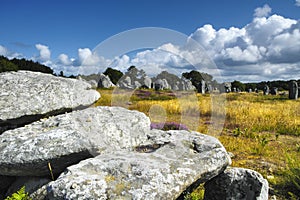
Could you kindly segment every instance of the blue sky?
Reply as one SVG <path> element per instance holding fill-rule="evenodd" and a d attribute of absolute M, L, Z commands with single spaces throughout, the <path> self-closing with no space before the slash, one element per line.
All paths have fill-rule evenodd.
<path fill-rule="evenodd" d="M 226 80 L 238 79 L 244 81 L 248 81 L 295 78 L 299 73 L 300 69 L 299 59 L 295 58 L 300 52 L 297 46 L 300 39 L 298 37 L 300 13 L 300 2 L 295 0 L 270 0 L 266 1 L 256 0 L 196 0 L 192 1 L 132 0 L 125 1 L 121 0 L 102 1 L 90 0 L 58 0 L 46 1 L 29 0 L 25 1 L 19 0 L 1 0 L 0 25 L 0 54 L 10 57 L 23 57 L 45 63 L 57 71 L 62 70 L 68 73 L 75 73 L 77 65 L 82 65 L 79 59 L 89 54 L 101 42 L 110 37 L 123 31 L 141 27 L 161 27 L 178 31 L 196 40 L 207 50 Z M 119 58 L 121 65 L 139 64 L 141 62 L 132 62 L 132 58 Z M 146 53 L 158 57 L 163 55 L 154 50 Z M 277 46 L 283 43 L 292 43 L 287 47 Z M 258 40 L 265 37 L 269 44 Z M 117 63 L 114 67 L 122 69 L 129 66 L 120 67 Z M 258 73 L 253 70 L 265 70 Z M 234 37 L 229 42 L 228 37 Z M 288 42 L 282 41 L 284 37 Z M 218 46 L 221 42 L 224 45 Z M 279 70 L 283 75 L 278 74 Z M 167 56 L 164 52 L 163 56 Z"/>

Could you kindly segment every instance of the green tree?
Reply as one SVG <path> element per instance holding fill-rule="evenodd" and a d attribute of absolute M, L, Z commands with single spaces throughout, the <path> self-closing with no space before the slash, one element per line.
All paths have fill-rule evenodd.
<path fill-rule="evenodd" d="M 16 71 L 18 70 L 18 66 L 11 62 L 6 58 L 4 56 L 0 56 L 0 74 L 1 72 L 10 71 Z"/>
<path fill-rule="evenodd" d="M 182 74 L 183 77 L 191 81 L 193 85 L 197 88 L 198 92 L 200 92 L 201 87 L 200 89 L 201 81 L 204 80 L 206 82 L 212 82 L 213 77 L 210 75 L 206 73 L 199 72 L 195 70 L 191 70 L 193 71 L 187 72 Z"/>
<path fill-rule="evenodd" d="M 246 87 L 245 84 L 242 83 L 242 82 L 235 80 L 230 84 L 232 84 L 232 88 L 235 88 L 240 90 L 241 91 L 245 91 Z"/>
<path fill-rule="evenodd" d="M 112 82 L 112 83 L 117 84 L 117 83 L 119 80 L 123 75 L 124 74 L 120 71 L 115 69 L 109 68 L 107 68 L 104 73 L 104 74 L 108 76 Z"/>

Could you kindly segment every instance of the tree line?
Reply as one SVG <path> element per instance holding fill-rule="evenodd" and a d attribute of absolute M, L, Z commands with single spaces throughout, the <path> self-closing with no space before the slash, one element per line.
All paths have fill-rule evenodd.
<path fill-rule="evenodd" d="M 37 62 L 35 62 L 31 60 L 27 60 L 23 58 L 21 59 L 14 58 L 12 59 L 11 60 L 3 56 L 0 56 L 0 74 L 1 72 L 12 71 L 24 70 L 31 71 L 40 72 L 52 74 L 54 73 L 52 69 L 49 67 L 41 64 Z"/>

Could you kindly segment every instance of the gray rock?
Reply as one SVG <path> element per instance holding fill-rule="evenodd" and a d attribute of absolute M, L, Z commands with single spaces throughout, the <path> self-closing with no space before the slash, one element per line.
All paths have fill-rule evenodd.
<path fill-rule="evenodd" d="M 37 190 L 51 181 L 51 179 L 44 177 L 28 177 L 24 176 L 26 177 L 18 177 L 15 182 L 11 184 L 7 191 L 6 196 L 10 196 L 17 191 L 22 187 L 25 186 L 25 190 L 27 193 L 31 193 Z"/>
<path fill-rule="evenodd" d="M 189 91 L 196 90 L 195 86 L 193 85 L 191 81 L 184 78 L 181 79 L 181 80 L 184 90 Z"/>
<path fill-rule="evenodd" d="M 171 89 L 171 88 L 167 80 L 166 79 L 162 79 L 162 85 L 163 89 Z"/>
<path fill-rule="evenodd" d="M 99 78 L 98 85 L 99 88 L 108 88 L 115 87 L 115 86 L 111 81 L 109 77 L 103 74 L 99 74 Z"/>
<path fill-rule="evenodd" d="M 143 85 L 137 81 L 134 81 L 134 88 L 137 89 L 141 87 Z"/>
<path fill-rule="evenodd" d="M 270 91 L 269 86 L 267 85 L 265 85 L 263 89 L 263 93 L 264 95 L 268 95 Z"/>
<path fill-rule="evenodd" d="M 205 94 L 206 90 L 205 88 L 206 84 L 204 80 L 201 80 L 201 82 L 199 86 L 199 90 L 198 90 L 201 94 Z"/>
<path fill-rule="evenodd" d="M 161 79 L 157 79 L 154 84 L 155 90 L 163 90 L 163 84 L 164 84 L 162 80 Z"/>
<path fill-rule="evenodd" d="M 239 200 L 268 200 L 268 184 L 267 180 L 262 177 L 262 175 L 255 171 L 249 169 L 237 168 L 228 168 L 221 174 L 206 183 L 205 184 L 205 195 L 204 199 L 211 200 L 230 200 L 234 199 Z"/>
<path fill-rule="evenodd" d="M 191 185 L 194 187 L 222 172 L 230 162 L 227 152 L 217 139 L 212 137 L 194 132 L 180 131 L 171 131 L 165 132 L 156 130 L 149 133 L 148 142 L 135 148 L 135 151 L 124 151 L 112 152 L 108 154 L 102 154 L 94 158 L 85 160 L 76 165 L 71 166 L 55 181 L 48 184 L 47 189 L 47 198 L 52 199 L 147 199 L 175 199 L 181 195 L 184 191 L 191 189 Z"/>
<path fill-rule="evenodd" d="M 10 72 L 0 73 L 0 86 L 1 90 L 0 97 L 0 133 L 6 130 L 27 124 L 37 120 L 46 115 L 50 115 L 56 113 L 63 113 L 70 109 L 75 109 L 82 106 L 88 106 L 92 104 L 101 97 L 97 91 L 91 89 L 91 85 L 84 81 L 68 78 L 58 77 L 48 74 L 38 72 L 22 71 Z"/>
<path fill-rule="evenodd" d="M 152 82 L 151 78 L 147 76 L 144 76 L 142 80 L 142 85 L 148 88 L 149 90 L 151 88 Z"/>
<path fill-rule="evenodd" d="M 132 87 L 131 78 L 128 76 L 125 75 L 118 81 L 117 86 L 123 89 L 134 89 L 133 85 Z"/>
<path fill-rule="evenodd" d="M 298 85 L 296 81 L 291 81 L 289 84 L 289 99 L 293 99 L 297 100 L 298 98 L 298 94 L 299 96 L 298 92 L 299 90 Z"/>
<path fill-rule="evenodd" d="M 66 167 L 97 154 L 118 149 L 131 149 L 147 139 L 145 132 L 150 130 L 150 120 L 145 114 L 135 111 L 130 111 L 123 108 L 115 107 L 96 107 L 70 113 L 53 117 L 36 122 L 21 128 L 7 131 L 0 135 L 0 175 L 23 176 L 39 176 L 50 175 L 48 165 L 49 161 L 52 166 L 54 174 L 60 174 Z"/>
<path fill-rule="evenodd" d="M 273 95 L 277 95 L 278 91 L 278 88 L 274 87 L 272 87 L 271 91 L 270 89 L 270 94 Z"/>
<path fill-rule="evenodd" d="M 98 86 L 98 82 L 97 84 L 96 80 L 89 80 L 88 82 L 91 86 L 93 88 L 97 88 Z"/>

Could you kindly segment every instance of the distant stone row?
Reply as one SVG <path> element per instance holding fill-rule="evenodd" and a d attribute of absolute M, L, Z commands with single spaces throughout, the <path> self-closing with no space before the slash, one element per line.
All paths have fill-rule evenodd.
<path fill-rule="evenodd" d="M 151 78 L 144 74 L 140 74 L 132 72 L 127 73 L 121 77 L 117 83 L 115 84 L 110 80 L 109 76 L 102 74 L 93 75 L 87 76 L 81 76 L 78 78 L 82 78 L 88 81 L 92 86 L 100 88 L 105 88 L 118 87 L 122 89 L 136 89 L 140 88 L 160 90 L 168 90 L 181 91 L 196 90 L 191 81 L 184 78 L 184 77 L 180 78 L 175 75 L 169 73 L 165 71 L 153 78 Z"/>
<path fill-rule="evenodd" d="M 296 81 L 291 81 L 289 84 L 289 99 L 298 99 L 300 91 L 300 87 L 298 87 L 298 85 Z M 232 89 L 232 86 L 230 82 L 226 82 L 222 84 L 221 85 L 219 90 L 221 93 L 238 92 L 242 92 L 238 89 L 240 88 L 233 87 Z M 265 95 L 269 95 L 269 94 L 273 95 L 277 95 L 278 93 L 278 89 L 277 87 L 273 87 L 270 89 L 271 88 L 267 85 L 265 85 L 263 89 L 263 94 Z M 246 91 L 252 93 L 250 92 L 255 92 L 257 93 L 260 91 L 256 88 L 255 87 L 254 91 L 251 88 Z"/>

